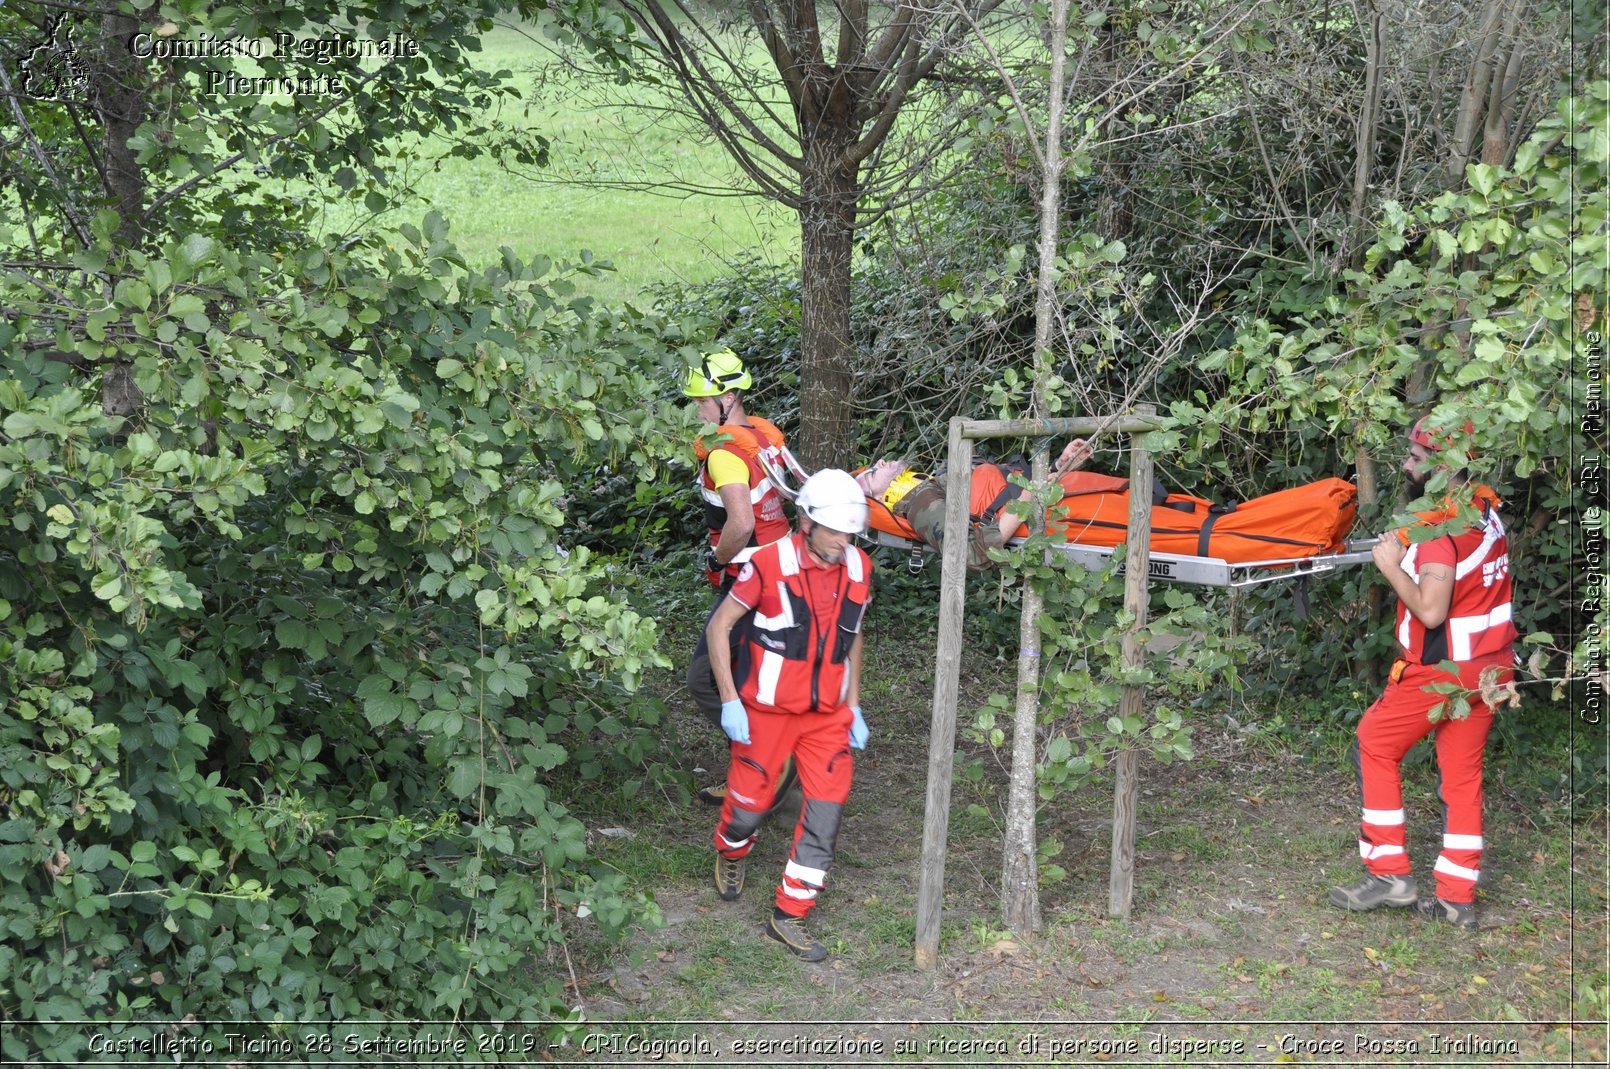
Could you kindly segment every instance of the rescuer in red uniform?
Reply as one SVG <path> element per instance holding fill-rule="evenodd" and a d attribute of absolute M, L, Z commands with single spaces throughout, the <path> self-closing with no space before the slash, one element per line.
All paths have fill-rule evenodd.
<path fill-rule="evenodd" d="M 707 646 L 721 701 L 721 724 L 732 742 L 726 794 L 713 838 L 717 853 L 714 880 L 721 899 L 736 900 L 743 888 L 747 857 L 776 792 L 787 758 L 793 756 L 804 795 L 791 855 L 776 893 L 767 933 L 805 961 L 823 961 L 827 949 L 809 934 L 804 922 L 832 864 L 840 820 L 854 774 L 851 750 L 864 748 L 869 734 L 860 706 L 863 618 L 871 596 L 871 559 L 850 540 L 866 528 L 868 508 L 862 487 L 845 471 L 824 468 L 806 480 L 797 496 L 798 532 L 757 551 L 744 566 L 707 626 Z M 728 636 L 738 630 L 735 657 Z"/>
<path fill-rule="evenodd" d="M 782 432 L 768 420 L 746 413 L 742 394 L 753 382 L 741 359 L 729 348 L 705 354 L 698 365 L 689 367 L 682 394 L 694 403 L 699 420 L 717 427 L 715 434 L 695 439 L 695 456 L 700 466 L 699 487 L 709 539 L 704 558 L 706 579 L 716 588 L 718 606 L 745 563 L 758 548 L 788 536 L 790 529 L 780 491 L 768 478 L 763 461 L 779 467 L 786 444 Z M 719 727 L 721 702 L 715 683 L 705 633 L 701 629 L 686 677 L 689 692 L 697 709 Z M 713 805 L 722 803 L 726 785 L 713 783 L 698 791 L 699 799 Z M 785 770 L 779 801 L 786 794 L 793 781 L 792 766 Z"/>
<path fill-rule="evenodd" d="M 1463 470 L 1451 474 L 1444 508 L 1422 514 L 1412 527 L 1384 534 L 1373 550 L 1374 562 L 1397 595 L 1396 634 L 1399 651 L 1384 692 L 1358 724 L 1356 752 L 1362 795 L 1362 824 L 1359 847 L 1368 874 L 1356 884 L 1331 889 L 1330 902 L 1347 910 L 1416 906 L 1421 916 L 1473 930 L 1477 925 L 1474 897 L 1483 845 L 1483 755 L 1494 712 L 1481 696 L 1481 686 L 1506 684 L 1513 676 L 1515 629 L 1513 624 L 1509 549 L 1496 495 L 1488 486 L 1469 482 Z M 1435 896 L 1419 898 L 1407 851 L 1399 764 L 1413 744 L 1433 732 L 1445 815 L 1442 848 L 1434 868 Z M 1409 452 L 1403 470 L 1415 488 L 1420 490 L 1453 440 L 1422 418 L 1411 431 Z M 1467 692 L 1469 715 L 1455 718 L 1450 694 L 1425 688 L 1450 682 Z M 1461 444 L 1467 443 L 1474 428 L 1467 422 Z"/>

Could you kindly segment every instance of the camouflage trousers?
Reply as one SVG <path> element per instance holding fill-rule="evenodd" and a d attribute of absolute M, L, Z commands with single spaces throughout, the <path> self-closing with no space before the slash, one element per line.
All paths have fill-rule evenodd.
<path fill-rule="evenodd" d="M 945 486 L 939 478 L 931 478 L 899 500 L 891 511 L 894 516 L 908 523 L 922 541 L 942 553 L 946 505 Z M 970 522 L 967 567 L 971 571 L 986 571 L 996 566 L 988 554 L 989 549 L 1001 547 L 1003 540 L 995 523 Z"/>

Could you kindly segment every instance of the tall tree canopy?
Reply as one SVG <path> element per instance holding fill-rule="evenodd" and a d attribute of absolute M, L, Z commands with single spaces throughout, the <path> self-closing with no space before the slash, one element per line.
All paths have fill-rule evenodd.
<path fill-rule="evenodd" d="M 852 430 L 850 308 L 851 260 L 855 231 L 903 188 L 921 168 L 909 157 L 885 157 L 898 118 L 920 88 L 1001 0 L 970 0 L 955 6 L 901 2 L 877 6 L 858 0 L 825 8 L 810 0 L 754 0 L 743 8 L 771 66 L 766 70 L 716 28 L 717 16 L 678 0 L 617 0 L 654 43 L 653 58 L 682 89 L 695 113 L 731 155 L 757 190 L 799 212 L 802 245 L 800 326 L 801 392 L 800 451 L 810 466 L 847 462 Z M 932 142 L 945 140 L 937 121 L 925 132 Z"/>

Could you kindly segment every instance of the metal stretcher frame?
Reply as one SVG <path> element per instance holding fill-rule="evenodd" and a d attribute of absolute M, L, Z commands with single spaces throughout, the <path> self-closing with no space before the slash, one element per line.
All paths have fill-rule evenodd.
<path fill-rule="evenodd" d="M 1217 558 L 1150 552 L 1147 571 L 1149 578 L 1182 584 L 1228 588 L 1242 588 L 1283 580 L 1329 573 L 1343 567 L 1370 561 L 1375 539 L 1349 541 L 1343 552 L 1296 558 L 1285 558 L 1233 563 Z M 1100 568 L 1113 554 L 1114 548 L 1071 543 L 1053 543 L 1049 549 L 1087 568 Z M 912 555 L 911 571 L 918 570 L 933 551 L 929 545 L 877 530 L 868 534 L 867 539 L 877 545 L 909 551 Z M 1022 540 L 1014 540 L 1009 546 L 1020 544 Z"/>

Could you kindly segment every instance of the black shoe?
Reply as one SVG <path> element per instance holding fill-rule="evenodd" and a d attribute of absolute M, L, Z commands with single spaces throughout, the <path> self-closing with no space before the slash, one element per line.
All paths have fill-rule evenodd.
<path fill-rule="evenodd" d="M 828 956 L 826 947 L 811 936 L 807 929 L 803 918 L 795 917 L 775 908 L 767 926 L 767 935 L 784 944 L 791 953 L 807 962 L 820 962 Z"/>
<path fill-rule="evenodd" d="M 704 787 L 698 791 L 696 797 L 703 803 L 714 806 L 721 806 L 726 798 L 727 790 L 726 781 Z"/>
<path fill-rule="evenodd" d="M 1413 876 L 1381 875 L 1370 874 L 1353 885 L 1332 888 L 1329 894 L 1330 903 L 1341 908 L 1356 911 L 1370 911 L 1382 906 L 1401 908 L 1415 905 L 1417 897 L 1416 883 Z"/>
<path fill-rule="evenodd" d="M 1454 903 L 1435 897 L 1420 898 L 1416 905 L 1416 910 L 1421 917 L 1429 921 L 1440 921 L 1451 924 L 1461 929 L 1474 931 L 1478 928 L 1476 911 L 1473 903 Z"/>
<path fill-rule="evenodd" d="M 746 858 L 729 859 L 717 853 L 714 871 L 714 886 L 723 901 L 733 901 L 739 897 L 744 885 L 746 870 Z"/>

